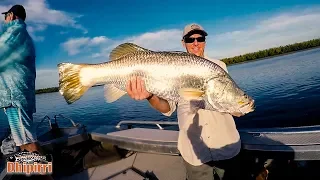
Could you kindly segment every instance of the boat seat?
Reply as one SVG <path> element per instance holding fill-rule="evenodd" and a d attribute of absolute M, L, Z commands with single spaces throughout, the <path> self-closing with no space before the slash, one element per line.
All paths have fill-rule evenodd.
<path fill-rule="evenodd" d="M 281 158 L 299 160 L 320 160 L 320 126 L 304 126 L 300 127 L 294 127 L 272 128 L 250 129 L 240 129 L 239 131 L 241 138 L 242 144 L 242 148 L 248 151 L 252 154 L 254 153 L 268 157 L 275 158 Z"/>
<path fill-rule="evenodd" d="M 157 129 L 139 128 L 135 128 L 131 129 L 123 130 L 120 131 L 112 132 L 105 134 L 94 132 L 91 133 L 91 137 L 93 140 L 110 143 L 124 149 L 135 151 L 154 153 L 179 155 L 180 154 L 177 148 L 178 131 L 164 130 Z"/>

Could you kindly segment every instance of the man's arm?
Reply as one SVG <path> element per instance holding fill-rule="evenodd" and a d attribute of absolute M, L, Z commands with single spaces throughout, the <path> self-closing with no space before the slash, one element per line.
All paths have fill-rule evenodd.
<path fill-rule="evenodd" d="M 162 113 L 163 115 L 167 116 L 171 116 L 171 115 L 176 109 L 176 104 L 174 102 L 168 101 L 159 97 L 158 97 L 154 95 L 148 100 L 151 106 Z"/>
<path fill-rule="evenodd" d="M 169 101 L 167 101 L 163 99 L 158 97 L 159 96 L 153 95 L 152 96 L 149 100 L 148 100 L 151 106 L 158 110 L 159 111 L 163 113 L 166 113 L 170 111 L 170 106 L 168 102 Z"/>

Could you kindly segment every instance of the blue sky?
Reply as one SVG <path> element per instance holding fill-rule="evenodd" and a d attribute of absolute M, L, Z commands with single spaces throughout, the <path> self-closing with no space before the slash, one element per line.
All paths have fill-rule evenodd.
<path fill-rule="evenodd" d="M 37 79 L 36 88 L 54 87 L 58 85 L 58 79 L 57 64 L 61 62 L 86 63 L 98 63 L 107 61 L 110 50 L 121 43 L 126 42 L 132 42 L 153 50 L 183 50 L 180 41 L 183 28 L 186 24 L 196 22 L 203 26 L 209 34 L 207 43 L 206 52 L 210 58 L 218 58 L 229 57 L 281 45 L 298 42 L 320 37 L 320 2 L 315 0 L 268 0 L 214 1 L 187 1 L 173 1 L 119 0 L 115 1 L 107 0 L 97 0 L 93 1 L 83 0 L 1 0 L 0 5 L 0 10 L 4 11 L 14 4 L 21 4 L 25 6 L 27 13 L 27 23 L 29 32 L 35 40 L 37 51 Z"/>

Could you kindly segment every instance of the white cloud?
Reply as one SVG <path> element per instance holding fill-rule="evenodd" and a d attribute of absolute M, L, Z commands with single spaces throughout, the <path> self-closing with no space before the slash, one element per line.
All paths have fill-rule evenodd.
<path fill-rule="evenodd" d="M 88 38 L 90 37 L 72 38 L 68 39 L 67 41 L 61 44 L 64 49 L 65 50 L 67 51 L 69 55 L 75 55 L 81 52 L 82 51 L 94 46 L 98 46 L 106 43 L 107 41 L 108 43 L 108 38 L 104 36 L 98 36 L 100 37 Z"/>
<path fill-rule="evenodd" d="M 35 35 L 35 32 L 40 31 L 42 31 L 46 29 L 47 27 L 47 25 L 41 24 L 36 24 L 33 26 L 27 26 L 27 29 L 30 34 L 35 41 L 43 41 L 44 39 L 44 37 L 43 36 L 39 36 Z"/>
<path fill-rule="evenodd" d="M 96 58 L 103 57 L 105 58 L 109 56 L 110 51 L 118 45 L 125 42 L 131 42 L 144 47 L 154 50 L 158 51 L 163 50 L 182 50 L 180 41 L 182 32 L 176 29 L 171 29 L 167 30 L 162 30 L 155 32 L 148 32 L 140 35 L 129 37 L 123 39 L 117 40 L 110 39 L 104 36 L 100 36 L 91 38 L 88 37 L 72 38 L 61 44 L 66 52 L 70 55 L 75 55 L 79 53 L 86 53 L 90 52 L 90 47 L 95 46 L 101 47 L 97 51 L 91 51 L 92 55 L 89 57 Z"/>
<path fill-rule="evenodd" d="M 157 32 L 151 32 L 145 33 L 139 36 L 130 37 L 122 41 L 123 42 L 131 42 L 147 48 L 159 51 L 162 50 L 174 50 L 181 49 L 181 41 L 182 31 L 178 29 L 172 29 L 168 30 L 161 30 Z M 117 45 L 115 43 L 114 47 Z"/>
<path fill-rule="evenodd" d="M 71 39 L 70 39 L 66 42 L 62 44 L 63 48 L 67 51 L 68 51 L 69 56 L 70 55 L 74 55 L 79 53 L 80 52 L 80 48 L 84 47 L 87 43 L 89 40 L 89 38 L 73 38 Z"/>
<path fill-rule="evenodd" d="M 144 47 L 151 50 L 158 51 L 182 50 L 181 45 L 181 39 L 182 33 L 180 30 L 176 29 L 169 29 L 167 30 L 162 30 L 155 32 L 149 32 L 139 35 L 125 38 L 121 40 L 113 40 L 106 46 L 102 47 L 100 53 L 99 51 L 99 56 L 94 56 L 97 57 L 109 57 L 109 52 L 110 54 L 111 50 L 117 46 L 122 43 L 129 42 L 134 43 L 142 47 Z"/>
<path fill-rule="evenodd" d="M 89 45 L 99 45 L 107 42 L 108 40 L 109 39 L 104 36 L 98 36 L 100 37 L 95 37 L 90 40 Z"/>
<path fill-rule="evenodd" d="M 69 27 L 81 30 L 84 34 L 85 33 L 89 32 L 82 26 L 76 20 L 81 17 L 81 15 L 70 13 L 63 11 L 52 9 L 50 7 L 46 0 L 13 0 L 15 1 L 9 0 L 5 0 L 1 2 L 0 9 L 1 12 L 4 12 L 10 9 L 11 6 L 15 4 L 20 4 L 24 6 L 26 10 L 27 16 L 26 22 L 28 26 L 28 30 L 31 30 L 30 34 L 37 40 L 42 40 L 45 38 L 42 36 L 36 36 L 34 33 L 44 31 L 48 25 L 60 26 L 65 27 Z M 0 22 L 2 22 L 4 18 L 0 18 Z"/>
<path fill-rule="evenodd" d="M 97 58 L 102 56 L 102 54 L 100 53 L 94 53 L 94 55 L 93 53 L 91 57 L 93 58 Z"/>
<path fill-rule="evenodd" d="M 237 30 L 216 35 L 210 38 L 208 46 L 209 51 L 208 53 L 213 56 L 220 57 L 229 57 L 238 55 L 263 49 L 304 41 L 320 37 L 320 29 L 318 28 L 320 21 L 320 11 L 312 11 L 310 8 L 308 11 L 304 10 L 294 12 L 290 13 L 284 13 L 273 16 L 262 21 L 251 27 L 246 28 L 248 29 Z"/>
<path fill-rule="evenodd" d="M 51 87 L 58 87 L 58 79 L 59 75 L 58 73 L 58 69 L 40 69 L 42 70 L 37 70 L 36 85 L 36 89 L 39 89 Z"/>

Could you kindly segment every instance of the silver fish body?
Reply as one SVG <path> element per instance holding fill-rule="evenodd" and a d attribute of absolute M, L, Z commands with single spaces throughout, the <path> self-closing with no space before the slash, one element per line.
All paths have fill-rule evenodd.
<path fill-rule="evenodd" d="M 124 43 L 115 48 L 110 54 L 110 61 L 105 63 L 97 64 L 77 64 L 65 63 L 59 64 L 60 88 L 60 92 L 64 97 L 68 103 L 72 103 L 81 97 L 84 92 L 89 88 L 97 84 L 105 84 L 105 96 L 108 103 L 115 101 L 126 94 L 126 83 L 134 76 L 140 76 L 145 83 L 146 90 L 164 99 L 177 102 L 182 101 L 204 101 L 206 109 L 229 113 L 240 112 L 244 114 L 253 111 L 253 99 L 245 94 L 236 84 L 230 76 L 218 65 L 211 61 L 201 57 L 184 52 L 157 52 L 145 49 L 134 44 L 128 43 Z"/>

